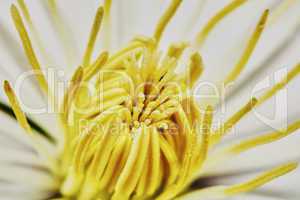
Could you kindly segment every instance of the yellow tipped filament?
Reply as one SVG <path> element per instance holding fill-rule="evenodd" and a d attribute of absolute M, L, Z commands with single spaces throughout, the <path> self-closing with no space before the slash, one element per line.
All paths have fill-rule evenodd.
<path fill-rule="evenodd" d="M 255 48 L 258 41 L 265 26 L 269 12 L 269 10 L 266 10 L 261 17 L 258 24 L 257 24 L 256 28 L 249 41 L 246 48 L 242 54 L 241 58 L 240 59 L 236 65 L 226 78 L 224 82 L 225 86 L 226 85 L 229 83 L 234 81 L 240 74 L 246 65 Z"/>
<path fill-rule="evenodd" d="M 108 20 L 109 22 L 109 20 L 111 9 L 112 0 L 105 0 L 104 2 L 104 6 L 105 20 Z"/>
<path fill-rule="evenodd" d="M 25 19 L 28 24 L 30 30 L 33 35 L 33 40 L 34 38 L 36 42 L 38 46 L 38 47 L 42 54 L 44 59 L 49 63 L 50 62 L 49 57 L 46 51 L 44 45 L 43 47 L 42 41 L 38 32 L 35 27 L 30 15 L 28 8 L 24 0 L 18 0 L 18 4 Z"/>
<path fill-rule="evenodd" d="M 22 110 L 19 103 L 16 95 L 15 94 L 8 81 L 4 81 L 4 90 L 7 96 L 13 111 L 15 115 L 17 120 L 22 128 L 32 137 L 34 141 L 33 146 L 34 144 L 35 149 L 39 154 L 43 156 L 43 158 L 46 163 L 55 174 L 57 169 L 56 161 L 51 157 L 46 149 L 36 140 L 30 125 L 25 114 Z"/>
<path fill-rule="evenodd" d="M 273 96 L 279 91 L 282 89 L 292 80 L 300 73 L 300 63 L 298 63 L 293 69 L 289 71 L 287 75 L 278 83 L 273 86 L 270 90 L 266 91 L 263 95 L 258 98 L 258 104 L 256 105 L 260 105 L 261 104 Z"/>
<path fill-rule="evenodd" d="M 197 35 L 195 45 L 196 49 L 197 49 L 202 46 L 202 45 L 206 39 L 209 34 L 218 23 L 228 15 L 245 3 L 248 0 L 233 0 L 231 3 L 226 6 L 221 10 L 214 16 L 213 16 L 201 31 Z"/>
<path fill-rule="evenodd" d="M 230 196 L 233 195 L 250 191 L 255 189 L 260 186 L 261 186 L 271 181 L 296 169 L 298 165 L 297 163 L 289 163 L 282 166 L 277 167 L 263 174 L 252 180 L 245 183 L 240 184 L 229 187 L 224 191 L 226 195 Z"/>
<path fill-rule="evenodd" d="M 160 19 L 157 25 L 155 30 L 154 37 L 158 43 L 161 39 L 162 35 L 165 30 L 166 27 L 172 18 L 175 14 L 177 10 L 182 2 L 182 0 L 171 0 L 171 4 L 170 5 Z"/>
<path fill-rule="evenodd" d="M 103 7 L 99 7 L 96 14 L 93 24 L 91 32 L 89 38 L 88 44 L 86 48 L 83 60 L 83 66 L 85 67 L 89 66 L 93 51 L 97 37 L 98 34 L 100 30 L 100 28 L 102 21 L 104 13 L 104 11 Z"/>
<path fill-rule="evenodd" d="M 22 11 L 25 18 L 27 22 L 29 22 L 30 25 L 32 25 L 32 22 L 31 17 L 28 10 L 27 6 L 24 1 L 25 0 L 19 0 L 17 1 L 19 6 L 20 6 L 21 10 Z"/>
<path fill-rule="evenodd" d="M 111 36 L 111 19 L 110 14 L 111 16 L 111 10 L 112 0 L 105 0 L 104 3 L 104 33 L 104 37 L 105 39 L 103 40 L 105 49 L 109 49 L 110 48 Z"/>
<path fill-rule="evenodd" d="M 16 96 L 15 95 L 13 90 L 10 85 L 8 81 L 5 81 L 4 84 L 4 90 L 8 98 L 13 110 L 16 117 L 21 126 L 29 133 L 31 134 L 32 131 L 30 126 L 25 115 L 21 109 L 18 101 Z"/>
<path fill-rule="evenodd" d="M 29 61 L 32 67 L 36 74 L 36 77 L 42 90 L 47 94 L 48 92 L 48 85 L 46 80 L 41 69 L 40 64 L 36 56 L 34 51 L 30 40 L 27 32 L 25 28 L 24 24 L 22 20 L 19 12 L 16 6 L 12 4 L 11 9 L 11 14 L 17 30 L 19 34 L 22 41 L 24 50 Z"/>

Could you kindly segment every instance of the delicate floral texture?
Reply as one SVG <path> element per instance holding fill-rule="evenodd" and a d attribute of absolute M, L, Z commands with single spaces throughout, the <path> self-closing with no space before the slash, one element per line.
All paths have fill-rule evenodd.
<path fill-rule="evenodd" d="M 298 92 L 287 97 L 287 87 L 296 83 L 300 70 L 299 55 L 294 53 L 299 39 L 297 30 L 300 25 L 300 2 L 296 0 L 273 1 L 239 0 L 218 1 L 215 5 L 207 1 L 192 2 L 180 0 L 161 1 L 118 1 L 104 0 L 97 9 L 93 21 L 85 22 L 86 15 L 80 10 L 96 7 L 89 1 L 60 1 L 50 0 L 31 4 L 24 0 L 8 2 L 2 7 L 10 11 L 11 21 L 9 28 L 15 27 L 15 35 L 4 28 L 0 32 L 5 51 L 1 52 L 8 59 L 12 55 L 12 62 L 5 63 L 1 77 L 5 96 L 0 102 L 3 148 L 1 152 L 0 199 L 60 199 L 97 200 L 156 199 L 160 200 L 177 199 L 219 199 L 237 198 L 243 193 L 252 192 L 266 184 L 271 187 L 269 197 L 298 198 L 295 190 L 284 196 L 270 182 L 297 169 L 297 138 L 295 134 L 300 127 L 300 120 L 288 118 L 298 110 L 288 111 L 291 105 L 297 105 Z M 279 61 L 280 66 L 288 64 L 292 66 L 274 73 L 275 82 L 271 84 L 261 81 L 265 76 L 272 73 L 266 66 L 279 65 L 274 61 L 282 57 L 284 61 Z M 88 39 L 85 44 L 82 59 L 78 59 L 76 44 L 79 31 L 83 31 Z M 245 130 L 255 132 L 254 125 L 260 128 L 262 123 L 271 127 L 268 131 L 245 138 Z M 62 73 L 74 71 L 66 89 L 61 84 Z M 142 6 L 154 13 L 160 9 L 163 4 L 163 10 L 155 17 L 143 12 Z M 59 71 L 51 66 L 62 66 L 57 60 L 65 60 L 67 67 Z M 14 73 L 17 69 L 11 69 L 16 63 L 20 67 L 27 65 L 31 67 Z M 262 190 L 253 199 L 262 199 L 269 194 Z M 67 13 L 73 13 L 76 25 L 68 22 Z M 261 109 L 273 99 L 275 103 L 272 109 Z M 295 185 L 299 184 L 299 174 L 293 171 L 296 180 Z M 211 72 L 211 82 L 203 81 L 208 79 L 206 71 Z M 235 161 L 234 166 L 226 164 L 232 157 Z M 31 11 L 44 9 L 48 12 L 36 13 Z M 279 143 L 286 138 L 295 142 Z M 202 25 L 197 23 L 198 18 L 203 18 Z M 14 130 L 10 130 L 16 123 L 20 126 Z M 236 44 L 228 44 L 231 37 Z M 275 112 L 273 118 L 265 114 Z M 299 89 L 299 84 L 288 90 Z M 293 177 L 286 175 L 287 180 L 292 181 Z M 50 28 L 40 21 L 50 23 Z M 272 150 L 262 149 L 270 145 Z M 35 19 L 39 15 L 46 19 Z M 24 54 L 19 53 L 22 45 Z M 256 161 L 262 155 L 264 160 Z M 255 154 L 254 159 L 248 152 Z M 40 4 L 44 8 L 35 8 Z M 286 185 L 282 189 L 292 188 Z M 241 198 L 250 199 L 250 195 Z M 284 50 L 289 50 L 284 56 Z"/>

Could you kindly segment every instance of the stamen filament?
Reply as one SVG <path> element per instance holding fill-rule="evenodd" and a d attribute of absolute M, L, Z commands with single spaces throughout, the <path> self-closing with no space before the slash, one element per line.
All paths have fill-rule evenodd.
<path fill-rule="evenodd" d="M 33 144 L 35 148 L 35 149 L 40 155 L 45 156 L 41 158 L 43 158 L 49 167 L 49 169 L 53 171 L 51 172 L 57 173 L 57 163 L 55 159 L 49 155 L 48 151 L 38 142 L 40 141 L 35 140 L 35 135 L 34 135 L 31 127 L 28 121 L 26 116 L 22 110 L 19 102 L 16 95 L 15 94 L 8 81 L 4 80 L 4 90 L 8 98 L 14 113 L 17 119 L 17 120 L 21 126 L 29 135 L 31 137 L 34 139 L 34 143 Z"/>
<path fill-rule="evenodd" d="M 91 32 L 90 33 L 88 44 L 85 51 L 84 58 L 83 56 L 83 61 L 82 65 L 85 67 L 89 66 L 95 44 L 97 37 L 98 33 L 99 33 L 103 17 L 104 13 L 104 11 L 103 7 L 99 7 L 97 10 L 96 16 L 95 16 Z"/>
<path fill-rule="evenodd" d="M 111 19 L 110 14 L 111 16 L 111 10 L 112 0 L 105 0 L 104 3 L 104 38 L 103 43 L 104 41 L 104 47 L 105 49 L 109 49 L 111 45 Z"/>
<path fill-rule="evenodd" d="M 294 170 L 298 167 L 298 164 L 296 163 L 289 163 L 282 166 L 277 167 L 261 175 L 256 178 L 245 183 L 240 184 L 232 186 L 227 188 L 224 192 L 226 195 L 231 196 L 237 194 L 247 192 L 256 189 L 256 188 L 265 184 L 273 180 L 290 172 Z"/>
<path fill-rule="evenodd" d="M 175 14 L 177 10 L 182 2 L 182 0 L 171 0 L 171 3 L 165 12 L 160 19 L 157 25 L 155 30 L 154 37 L 155 39 L 158 44 L 161 39 L 162 35 L 165 30 L 166 27 L 172 18 Z"/>
<path fill-rule="evenodd" d="M 42 40 L 39 35 L 37 30 L 31 18 L 30 14 L 28 10 L 28 8 L 24 0 L 18 0 L 18 4 L 24 17 L 25 17 L 26 22 L 28 23 L 29 27 L 30 30 L 33 35 L 33 40 L 34 38 L 36 42 L 38 47 L 47 63 L 50 63 L 50 60 L 48 55 L 42 42 Z"/>
<path fill-rule="evenodd" d="M 190 64 L 188 68 L 185 76 L 183 82 L 187 84 L 189 88 L 193 88 L 193 87 L 198 79 L 201 75 L 203 71 L 203 62 L 201 57 L 199 53 L 195 53 L 191 56 L 190 60 Z"/>
<path fill-rule="evenodd" d="M 176 178 L 177 178 L 180 167 L 178 159 L 176 153 L 172 147 L 166 140 L 162 135 L 158 135 L 161 137 L 159 139 L 161 151 L 165 158 L 168 164 L 169 169 L 169 173 L 170 173 L 167 181 L 167 185 L 169 185 L 175 182 Z"/>
<path fill-rule="evenodd" d="M 276 141 L 281 139 L 291 134 L 300 128 L 300 121 L 296 121 L 287 127 L 286 129 L 277 131 L 263 135 L 252 138 L 235 145 L 227 149 L 226 152 L 236 154 L 246 151 L 255 147 Z"/>
<path fill-rule="evenodd" d="M 211 134 L 214 134 L 212 135 L 211 136 L 211 145 L 213 145 L 219 142 L 225 135 L 237 122 L 254 108 L 255 104 L 257 104 L 257 100 L 256 98 L 252 98 L 248 103 L 237 112 L 224 123 L 218 130 Z"/>
<path fill-rule="evenodd" d="M 288 173 L 294 170 L 298 167 L 298 163 L 289 163 L 285 164 L 270 170 L 247 182 L 230 186 L 214 186 L 206 188 L 193 191 L 179 197 L 178 199 L 193 199 L 193 197 L 201 198 L 206 199 L 216 198 L 217 199 L 224 199 L 235 195 L 252 191 L 261 186 L 270 182 L 275 179 Z"/>
<path fill-rule="evenodd" d="M 129 196 L 134 189 L 142 172 L 145 161 L 147 156 L 147 152 L 150 138 L 149 129 L 149 128 L 142 124 L 141 128 L 138 129 L 137 133 L 134 137 L 133 145 L 132 146 L 128 159 L 124 168 L 120 176 L 115 188 L 115 192 L 113 196 L 112 195 L 112 200 L 127 199 L 129 198 Z"/>
<path fill-rule="evenodd" d="M 211 32 L 216 25 L 228 15 L 230 14 L 245 3 L 246 3 L 247 0 L 233 0 L 231 3 L 226 6 L 210 19 L 203 29 L 197 34 L 196 39 L 195 48 L 198 49 L 202 46 L 210 32 Z"/>
<path fill-rule="evenodd" d="M 196 159 L 195 166 L 196 169 L 199 169 L 199 165 L 200 167 L 206 159 L 209 147 L 210 139 L 210 133 L 212 122 L 213 114 L 213 110 L 211 106 L 208 106 L 205 111 L 202 124 L 201 123 L 200 132 L 201 141 L 200 145 L 200 149 Z"/>
<path fill-rule="evenodd" d="M 74 74 L 72 78 L 71 83 L 65 95 L 63 102 L 63 108 L 62 106 L 63 111 L 62 116 L 63 121 L 67 123 L 68 125 L 69 115 L 69 111 L 71 107 L 72 100 L 75 96 L 78 90 L 83 77 L 83 68 L 81 67 L 79 67 Z"/>
<path fill-rule="evenodd" d="M 254 32 L 250 38 L 250 39 L 241 57 L 236 65 L 228 75 L 225 80 L 224 83 L 226 85 L 235 80 L 241 73 L 245 67 L 252 54 L 261 35 L 265 27 L 268 15 L 269 15 L 269 10 L 266 10 L 261 17 L 258 23 Z"/>
<path fill-rule="evenodd" d="M 84 70 L 86 71 L 84 75 L 84 81 L 88 81 L 93 76 L 97 74 L 105 64 L 107 61 L 109 56 L 108 52 L 105 52 L 101 53 L 93 64 L 86 68 L 88 69 Z"/>
<path fill-rule="evenodd" d="M 4 89 L 7 96 L 11 105 L 18 122 L 19 122 L 22 128 L 24 128 L 25 131 L 31 134 L 32 134 L 32 131 L 30 126 L 27 120 L 26 116 L 23 112 L 20 106 L 16 96 L 8 81 L 4 81 Z"/>
<path fill-rule="evenodd" d="M 36 56 L 29 37 L 21 17 L 19 12 L 16 6 L 12 4 L 11 9 L 11 14 L 13 18 L 14 23 L 17 30 L 22 41 L 23 47 L 27 57 L 34 71 L 35 69 L 36 73 L 36 77 L 39 83 L 40 87 L 46 95 L 48 92 L 48 84 L 45 78 L 41 69 L 40 64 Z"/>
<path fill-rule="evenodd" d="M 172 58 L 173 57 L 177 59 L 179 59 L 181 56 L 183 52 L 189 45 L 188 43 L 184 42 L 179 42 L 181 43 L 177 43 L 171 44 L 169 48 L 167 53 L 168 57 Z"/>

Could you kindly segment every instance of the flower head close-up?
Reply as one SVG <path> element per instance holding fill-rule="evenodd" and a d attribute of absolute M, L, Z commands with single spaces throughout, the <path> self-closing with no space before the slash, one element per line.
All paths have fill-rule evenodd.
<path fill-rule="evenodd" d="M 252 199 L 259 200 L 299 199 L 300 172 L 297 168 L 300 157 L 299 145 L 300 111 L 299 107 L 300 71 L 300 0 L 200 0 L 194 1 L 184 0 L 100 0 L 43 0 L 1 0 L 0 5 L 0 64 L 2 87 L 0 94 L 0 155 L 0 199 L 7 200 L 178 200 Z"/>

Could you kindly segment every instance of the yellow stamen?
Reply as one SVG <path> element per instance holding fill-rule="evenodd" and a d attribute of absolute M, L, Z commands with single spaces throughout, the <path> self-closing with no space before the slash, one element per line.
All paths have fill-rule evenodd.
<path fill-rule="evenodd" d="M 105 52 L 101 53 L 93 64 L 84 71 L 86 71 L 84 75 L 84 81 L 88 81 L 91 77 L 98 73 L 105 64 L 107 61 L 109 56 L 108 52 Z"/>
<path fill-rule="evenodd" d="M 29 27 L 30 30 L 33 35 L 33 40 L 34 38 L 36 42 L 38 47 L 47 63 L 50 63 L 50 60 L 48 55 L 42 42 L 42 40 L 39 35 L 37 30 L 31 18 L 30 14 L 28 10 L 28 8 L 24 0 L 18 0 L 18 4 L 24 17 L 25 17 L 26 22 L 28 23 Z"/>
<path fill-rule="evenodd" d="M 294 68 L 287 73 L 286 77 L 285 77 L 278 83 L 273 86 L 270 90 L 266 91 L 263 95 L 258 98 L 258 104 L 256 105 L 260 105 L 261 104 L 273 96 L 279 91 L 282 89 L 292 80 L 300 73 L 300 63 L 298 63 Z"/>
<path fill-rule="evenodd" d="M 298 165 L 297 163 L 289 163 L 282 166 L 277 167 L 263 174 L 252 180 L 245 183 L 240 184 L 229 187 L 224 191 L 226 195 L 230 196 L 233 195 L 250 191 L 256 189 L 256 188 L 265 184 L 275 179 L 292 171 L 296 169 Z"/>
<path fill-rule="evenodd" d="M 112 198 L 112 200 L 124 199 L 128 199 L 130 194 L 134 189 L 143 170 L 143 166 L 145 162 L 147 155 L 147 151 L 149 143 L 150 136 L 149 132 L 149 128 L 148 128 L 143 125 L 142 126 L 138 131 L 137 134 L 134 139 L 133 146 L 130 153 L 127 161 L 123 171 L 122 172 L 116 185 L 115 192 Z"/>
<path fill-rule="evenodd" d="M 242 142 L 238 144 L 233 146 L 226 150 L 226 152 L 231 153 L 237 154 L 248 150 L 258 146 L 273 142 L 281 139 L 289 135 L 294 132 L 300 128 L 300 121 L 297 121 L 288 126 L 287 129 L 273 132 L 271 133 L 259 136 L 253 138 Z"/>
<path fill-rule="evenodd" d="M 110 48 L 111 36 L 111 16 L 110 18 L 111 12 L 111 8 L 112 0 L 105 0 L 104 3 L 104 34 L 104 38 L 103 43 L 104 41 L 104 47 L 105 49 L 109 49 Z"/>
<path fill-rule="evenodd" d="M 189 44 L 185 42 L 179 42 L 181 43 L 177 43 L 171 44 L 169 48 L 167 53 L 168 57 L 172 58 L 173 57 L 177 59 L 179 59 L 183 52 L 188 46 Z"/>
<path fill-rule="evenodd" d="M 181 103 L 182 106 L 184 110 L 187 115 L 189 121 L 192 127 L 193 126 L 197 125 L 202 122 L 200 121 L 202 120 L 201 111 L 198 105 L 196 100 L 192 97 L 189 97 L 188 95 L 188 97 L 182 100 Z"/>
<path fill-rule="evenodd" d="M 97 37 L 98 33 L 99 33 L 101 24 L 102 22 L 104 11 L 103 7 L 99 7 L 98 9 L 95 17 L 94 20 L 91 32 L 90 33 L 88 44 L 86 48 L 83 60 L 83 66 L 86 67 L 90 65 L 90 61 L 92 56 L 93 51 Z"/>
<path fill-rule="evenodd" d="M 171 3 L 168 8 L 162 16 L 159 21 L 157 25 L 155 30 L 154 37 L 158 43 L 161 39 L 162 35 L 165 30 L 166 27 L 172 18 L 175 14 L 177 10 L 182 2 L 182 0 L 171 0 Z"/>
<path fill-rule="evenodd" d="M 109 126 L 106 133 L 104 133 L 104 135 L 101 139 L 101 140 L 98 145 L 97 143 L 97 148 L 96 153 L 90 166 L 88 172 L 87 171 L 88 176 L 92 176 L 97 179 L 99 180 L 101 177 L 103 173 L 107 163 L 109 159 L 109 156 L 111 152 L 115 142 L 118 137 L 116 137 L 118 133 L 112 132 L 114 130 L 109 130 L 111 127 L 112 129 L 116 119 L 112 119 L 114 120 L 110 120 L 111 122 L 107 124 Z M 100 128 L 99 132 L 103 131 Z"/>
<path fill-rule="evenodd" d="M 211 32 L 216 25 L 228 15 L 245 3 L 246 3 L 247 0 L 233 0 L 231 3 L 226 6 L 210 19 L 203 29 L 197 34 L 195 48 L 197 49 L 202 46 L 210 32 Z"/>
<path fill-rule="evenodd" d="M 182 106 L 179 105 L 177 106 L 176 107 L 177 110 L 174 116 L 174 118 L 178 126 L 179 131 L 180 129 L 181 134 L 185 132 L 189 132 L 188 133 L 192 132 L 192 128 L 188 120 L 187 113 L 185 113 L 182 107 Z M 187 135 L 182 135 L 182 137 L 186 137 L 186 140 L 188 141 L 184 141 L 187 145 L 192 144 L 189 142 L 194 142 L 190 139 L 192 139 L 191 135 L 193 134 L 189 134 Z M 187 148 L 190 148 L 192 146 L 187 146 Z M 189 155 L 184 155 L 187 156 Z"/>
<path fill-rule="evenodd" d="M 156 42 L 155 38 L 151 37 L 143 36 L 144 35 L 139 35 L 135 37 L 134 38 L 132 41 L 132 43 L 140 43 L 152 50 L 154 50 L 155 44 L 156 46 Z"/>
<path fill-rule="evenodd" d="M 153 81 L 157 82 L 166 74 L 168 73 L 166 72 L 171 72 L 171 74 L 177 65 L 176 59 L 167 57 L 168 58 L 166 58 L 162 61 L 161 66 L 157 69 L 153 75 Z"/>
<path fill-rule="evenodd" d="M 129 141 L 127 145 L 123 155 L 121 159 L 120 158 L 120 163 L 119 167 L 116 168 L 118 168 L 114 173 L 109 185 L 109 192 L 113 192 L 115 188 L 115 186 L 120 175 L 121 174 L 128 159 L 128 155 L 129 156 L 132 145 L 132 143 L 133 143 L 131 139 L 129 139 Z M 114 164 L 115 166 L 115 163 Z"/>
<path fill-rule="evenodd" d="M 161 160 L 160 155 L 159 133 L 158 133 L 156 128 L 152 128 L 151 139 L 151 169 L 149 169 L 149 173 L 148 174 L 149 178 L 148 180 L 148 184 L 146 188 L 146 194 L 151 195 L 153 194 L 160 185 L 160 177 L 159 179 L 160 173 L 160 169 L 161 163 L 160 165 Z"/>
<path fill-rule="evenodd" d="M 125 61 L 126 68 L 126 72 L 131 78 L 132 76 L 133 81 L 135 86 L 140 86 L 142 83 L 142 77 L 140 73 L 139 74 L 140 70 L 139 68 L 138 68 L 136 59 L 134 57 L 130 58 L 126 63 Z"/>
<path fill-rule="evenodd" d="M 204 199 L 223 199 L 242 193 L 249 192 L 265 184 L 270 182 L 275 179 L 288 173 L 294 170 L 298 167 L 298 163 L 288 163 L 281 166 L 275 168 L 247 182 L 241 184 L 237 184 L 232 186 L 215 186 L 197 190 L 187 194 L 179 197 L 178 199 L 194 199 L 194 197 Z"/>
<path fill-rule="evenodd" d="M 111 56 L 106 65 L 105 66 L 106 68 L 111 69 L 112 69 L 117 66 L 122 65 L 123 65 L 124 61 L 125 60 L 131 57 L 133 56 L 131 55 L 135 55 L 142 51 L 145 44 L 137 42 L 133 42 L 133 43 L 129 45 L 115 54 Z"/>
<path fill-rule="evenodd" d="M 57 167 L 57 163 L 55 159 L 49 155 L 48 151 L 37 141 L 30 125 L 25 114 L 22 110 L 19 102 L 16 95 L 15 94 L 8 81 L 4 80 L 4 90 L 8 98 L 14 113 L 17 119 L 17 120 L 23 129 L 31 136 L 34 141 L 33 146 L 34 144 L 35 149 L 40 155 L 44 156 L 43 159 L 53 172 L 56 173 Z"/>
<path fill-rule="evenodd" d="M 211 136 L 212 144 L 213 145 L 217 143 L 221 140 L 221 138 L 225 136 L 226 133 L 243 117 L 252 110 L 257 103 L 257 99 L 256 98 L 252 98 L 248 103 L 237 112 L 224 123 L 218 130 L 211 134 L 214 134 Z"/>
<path fill-rule="evenodd" d="M 24 113 L 21 109 L 20 105 L 15 94 L 8 81 L 4 81 L 4 89 L 7 96 L 11 105 L 15 115 L 18 121 L 24 130 L 31 134 L 32 132 L 31 128 Z"/>
<path fill-rule="evenodd" d="M 246 48 L 242 54 L 242 55 L 238 62 L 232 70 L 228 75 L 225 80 L 224 83 L 226 85 L 229 83 L 234 81 L 238 77 L 245 67 L 256 46 L 257 43 L 261 35 L 263 30 L 264 30 L 267 19 L 269 12 L 269 10 L 266 10 L 261 17 L 258 24 L 257 24 L 256 28 L 249 41 L 246 47 Z"/>
<path fill-rule="evenodd" d="M 109 122 L 104 126 L 98 126 L 95 122 L 86 132 L 78 134 L 80 138 L 77 146 L 75 149 L 75 154 L 73 164 L 70 168 L 71 173 L 69 173 L 67 178 L 64 183 L 61 192 L 66 196 L 71 196 L 75 194 L 79 190 L 83 180 L 82 174 L 84 173 L 83 167 L 85 167 L 87 160 L 88 156 L 83 157 L 83 153 L 88 154 L 88 150 L 90 150 L 88 144 L 92 142 L 92 139 L 97 136 L 95 133 L 99 134 L 103 134 L 103 135 L 97 146 L 95 151 L 96 153 L 92 160 L 91 164 L 87 172 L 87 177 L 85 180 L 84 187 L 90 187 L 89 193 L 85 193 L 87 199 L 92 198 L 94 194 L 93 190 L 94 190 L 93 185 L 99 176 L 103 171 L 103 166 L 106 166 L 107 159 L 107 154 L 111 149 L 116 138 L 114 135 L 109 132 L 111 124 L 113 123 L 114 115 L 111 115 L 106 118 Z M 107 149 L 103 149 L 103 145 L 107 145 L 105 144 L 109 145 Z M 104 120 L 106 117 L 102 117 L 98 120 Z"/>
<path fill-rule="evenodd" d="M 119 105 L 127 101 L 131 97 L 127 94 L 126 96 L 125 93 L 125 92 L 121 90 L 118 90 L 123 92 L 124 93 L 120 95 L 112 94 L 107 94 L 112 96 L 107 99 L 106 99 L 98 104 L 94 104 L 90 107 L 94 109 L 89 110 L 90 112 L 82 114 L 82 117 L 88 119 L 96 115 L 101 113 L 103 111 L 111 107 Z"/>
<path fill-rule="evenodd" d="M 145 46 L 145 43 L 144 42 L 134 41 L 132 42 L 124 48 L 119 51 L 113 55 L 111 57 L 109 61 L 111 62 L 114 61 L 119 58 L 123 56 L 129 52 L 131 52 L 139 48 L 141 48 Z"/>
<path fill-rule="evenodd" d="M 83 77 L 83 68 L 81 67 L 79 67 L 74 74 L 72 78 L 71 83 L 65 96 L 63 102 L 63 108 L 62 106 L 63 112 L 63 120 L 66 122 L 68 122 L 69 112 L 70 109 L 72 105 L 71 106 L 72 101 L 76 94 L 78 90 Z"/>
<path fill-rule="evenodd" d="M 47 94 L 48 92 L 48 85 L 46 80 L 41 69 L 40 64 L 36 56 L 34 51 L 30 40 L 19 12 L 16 6 L 12 4 L 11 9 L 11 14 L 17 30 L 18 31 L 23 44 L 23 47 L 29 61 L 33 69 L 36 73 L 36 77 L 42 90 Z"/>
<path fill-rule="evenodd" d="M 127 157 L 129 153 L 128 145 L 130 145 L 130 135 L 128 134 L 124 134 L 118 140 L 116 146 L 115 146 L 110 159 L 106 168 L 106 170 L 98 185 L 99 188 L 103 188 L 110 184 L 112 181 L 111 179 L 114 177 L 116 172 L 119 171 L 118 173 L 120 173 L 122 168 L 125 165 L 120 162 L 122 158 L 123 152 L 128 152 L 127 153 L 125 153 L 125 157 Z M 114 164 L 116 163 L 120 163 L 118 165 Z"/>
<path fill-rule="evenodd" d="M 201 75 L 203 71 L 203 64 L 202 59 L 199 53 L 195 53 L 191 56 L 190 60 L 190 64 L 183 81 L 185 83 L 191 88 L 193 87 L 198 79 Z"/>
<path fill-rule="evenodd" d="M 167 182 L 168 182 L 167 185 L 174 183 L 178 175 L 179 169 L 179 162 L 176 153 L 172 147 L 161 134 L 160 136 L 160 145 L 162 153 L 166 159 L 169 169 L 169 174 L 170 172 Z"/>
<path fill-rule="evenodd" d="M 160 157 L 159 134 L 156 129 L 156 127 L 152 127 L 154 128 L 151 128 L 150 143 L 149 150 L 149 155 L 144 166 L 144 170 L 148 173 L 143 173 L 139 181 L 138 186 L 136 190 L 136 196 L 139 197 L 143 197 L 143 195 L 147 194 L 152 195 L 160 184 L 158 181 L 159 179 L 160 161 Z"/>
<path fill-rule="evenodd" d="M 199 154 L 198 152 L 195 166 L 198 170 L 200 165 L 201 166 L 205 160 L 206 159 L 209 147 L 210 137 L 210 133 L 212 122 L 213 114 L 213 110 L 211 106 L 208 106 L 205 111 L 204 118 L 203 116 L 203 121 L 201 124 L 200 130 L 200 134 L 201 140 Z"/>

